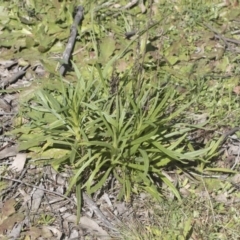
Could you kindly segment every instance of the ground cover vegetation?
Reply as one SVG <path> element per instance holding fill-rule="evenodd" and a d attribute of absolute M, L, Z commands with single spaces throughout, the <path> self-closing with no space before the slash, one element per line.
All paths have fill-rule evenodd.
<path fill-rule="evenodd" d="M 3 201 L 0 223 L 0 235 L 6 238 L 16 222 L 23 222 L 26 213 L 21 209 L 23 198 L 14 199 L 16 188 L 9 187 L 9 180 L 25 184 L 28 190 L 41 178 L 46 179 L 46 174 L 42 170 L 52 166 L 47 175 L 66 175 L 60 195 L 73 204 L 70 213 L 77 216 L 71 224 L 81 221 L 88 214 L 81 210 L 89 197 L 97 201 L 106 197 L 116 218 L 107 217 L 114 226 L 114 231 L 107 229 L 103 217 L 99 223 L 105 230 L 99 227 L 87 232 L 86 239 L 110 239 L 114 237 L 118 239 L 239 239 L 239 233 L 239 142 L 238 138 L 239 114 L 239 35 L 240 7 L 237 1 L 169 0 L 129 1 L 87 1 L 53 0 L 5 1 L 0 1 L 0 41 L 1 59 L 16 59 L 20 68 L 31 66 L 25 77 L 29 86 L 5 84 L 1 91 L 4 96 L 18 93 L 18 111 L 11 120 L 11 126 L 2 133 L 11 137 L 18 145 L 18 151 L 25 154 L 24 169 L 41 169 L 32 180 L 23 174 L 20 181 L 17 175 L 9 172 L 8 165 L 12 158 L 6 157 L 1 165 L 1 197 Z M 50 240 L 52 236 L 46 226 L 54 226 L 67 240 L 67 231 L 59 223 L 59 217 L 51 207 L 47 212 L 42 201 L 34 209 L 38 213 L 34 219 L 30 217 L 31 227 L 24 223 L 19 233 L 20 239 L 44 237 Z M 63 63 L 62 58 L 76 9 L 79 4 L 84 7 L 84 19 L 78 27 L 79 34 L 72 55 L 70 66 L 64 76 L 60 76 L 57 69 Z M 121 203 L 126 203 L 125 214 L 113 211 Z M 41 65 L 44 70 L 42 75 L 37 74 L 35 66 Z M 41 196 L 52 193 L 49 186 Z M 97 214 L 95 209 L 90 218 L 95 219 Z M 88 218 L 90 230 L 94 224 Z M 227 141 L 234 134 L 232 142 Z"/>

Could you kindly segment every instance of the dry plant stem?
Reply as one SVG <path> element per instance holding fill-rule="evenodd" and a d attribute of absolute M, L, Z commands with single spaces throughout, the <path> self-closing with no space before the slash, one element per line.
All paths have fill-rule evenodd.
<path fill-rule="evenodd" d="M 215 37 L 218 39 L 222 40 L 224 43 L 226 48 L 227 46 L 228 48 L 228 42 L 231 43 L 237 44 L 240 45 L 240 41 L 235 39 L 227 38 L 218 33 L 214 28 L 207 24 L 203 24 L 208 28 L 214 33 L 215 33 Z"/>
<path fill-rule="evenodd" d="M 0 195 L 1 196 L 2 196 L 11 191 L 11 190 L 16 188 L 19 183 L 20 183 L 20 185 L 23 183 L 17 182 L 15 181 L 12 186 L 11 186 L 5 190 L 2 191 Z M 27 170 L 27 168 L 24 168 L 19 177 L 19 179 L 21 179 L 23 178 Z M 2 176 L 1 178 L 3 178 Z M 18 180 L 20 181 L 22 180 Z"/>
<path fill-rule="evenodd" d="M 202 177 L 202 182 L 204 186 L 205 190 L 206 191 L 210 206 L 211 210 L 214 223 L 216 223 L 216 218 L 215 217 L 214 210 L 211 198 L 206 186 L 206 185 L 203 178 Z"/>
<path fill-rule="evenodd" d="M 235 39 L 227 38 L 223 37 L 221 38 L 225 39 L 226 42 L 229 42 L 240 45 L 240 41 Z M 217 38 L 219 38 L 219 36 L 217 35 L 214 36 Z"/>
<path fill-rule="evenodd" d="M 63 229 L 63 220 L 59 211 L 58 210 L 57 214 L 59 222 L 60 227 Z M 48 197 L 45 193 L 44 196 L 50 208 L 52 213 L 54 213 L 54 209 L 53 209 L 51 204 L 50 203 L 50 202 Z"/>
<path fill-rule="evenodd" d="M 215 33 L 215 36 L 219 39 L 221 39 L 224 43 L 224 48 L 226 49 L 228 46 L 228 44 L 226 40 L 222 35 L 218 33 L 218 31 L 213 28 L 213 27 L 206 23 L 203 24 L 214 33 Z"/>
<path fill-rule="evenodd" d="M 23 181 L 16 179 L 2 176 L 1 178 L 7 180 L 17 182 L 33 188 L 39 189 L 51 194 L 56 195 L 68 200 L 75 205 L 77 204 L 71 199 L 59 193 L 51 191 L 46 189 L 42 189 L 42 188 L 32 184 L 27 183 Z"/>
<path fill-rule="evenodd" d="M 63 62 L 59 70 L 60 75 L 64 75 L 66 71 L 66 67 L 69 65 L 69 61 L 73 50 L 77 35 L 77 28 L 79 24 L 83 19 L 84 14 L 84 10 L 82 6 L 78 6 L 77 8 L 77 12 L 74 19 L 74 22 L 71 27 L 71 31 L 69 39 L 65 50 L 63 54 L 62 60 Z"/>
<path fill-rule="evenodd" d="M 58 218 L 60 227 L 63 229 L 63 221 L 64 221 L 60 213 L 60 210 L 58 210 L 56 214 Z M 52 212 L 53 214 L 54 212 L 54 208 L 53 210 L 52 203 L 51 205 L 48 197 L 47 194 L 44 194 L 44 196 Z M 44 174 L 45 177 L 43 178 L 46 178 L 47 173 Z M 46 186 L 43 187 L 46 188 Z"/>
<path fill-rule="evenodd" d="M 17 155 L 18 151 L 18 147 L 16 146 L 10 146 L 10 143 L 9 145 L 10 147 L 0 149 L 0 160 L 5 158 L 10 157 Z"/>
<path fill-rule="evenodd" d="M 123 9 L 127 9 L 131 8 L 138 3 L 139 0 L 133 0 L 131 1 L 123 7 Z"/>
<path fill-rule="evenodd" d="M 101 218 L 101 220 L 105 227 L 107 227 L 110 229 L 117 231 L 116 229 L 106 218 L 96 205 L 84 192 L 83 194 L 83 198 L 84 200 L 90 207 L 95 213 L 100 220 Z M 62 197 L 63 198 L 68 200 L 75 205 L 77 204 L 71 199 L 59 193 L 51 191 L 46 189 L 42 189 L 42 188 L 32 184 L 27 183 L 17 179 L 7 177 L 3 177 L 3 175 L 1 178 L 6 180 L 13 181 L 17 183 L 20 183 L 30 187 L 42 190 L 45 192 Z"/>
<path fill-rule="evenodd" d="M 17 80 L 26 74 L 26 70 L 28 69 L 30 65 L 25 66 L 22 70 L 21 70 L 17 73 L 8 79 L 4 81 L 1 87 L 2 89 L 3 87 L 3 89 L 11 84 L 15 83 Z"/>
<path fill-rule="evenodd" d="M 238 131 L 240 131 L 240 127 L 234 127 L 234 128 L 223 134 L 223 139 L 220 144 L 220 146 L 226 141 L 228 137 L 232 135 Z"/>

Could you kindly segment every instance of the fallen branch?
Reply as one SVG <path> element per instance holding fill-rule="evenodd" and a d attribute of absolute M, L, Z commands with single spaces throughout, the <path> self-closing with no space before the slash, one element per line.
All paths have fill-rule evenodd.
<path fill-rule="evenodd" d="M 225 36 L 223 36 L 215 29 L 210 25 L 206 23 L 204 23 L 204 25 L 215 34 L 215 37 L 221 40 L 223 40 L 221 41 L 225 44 L 224 45 L 225 50 L 228 46 L 228 44 L 225 38 L 223 37 Z"/>
<path fill-rule="evenodd" d="M 9 177 L 1 176 L 1 180 L 2 179 L 15 182 L 22 184 L 23 184 L 32 188 L 38 189 L 53 195 L 55 195 L 67 200 L 75 205 L 77 204 L 73 201 L 73 200 L 66 196 L 62 194 L 55 191 L 47 190 L 48 189 L 43 189 L 40 187 L 36 185 L 30 184 L 18 179 L 16 179 Z M 2 195 L 2 194 L 0 195 L 1 197 Z"/>
<path fill-rule="evenodd" d="M 222 37 L 226 42 L 228 42 L 240 45 L 240 41 L 235 39 L 228 38 Z M 217 35 L 214 36 L 219 39 L 219 36 Z"/>
<path fill-rule="evenodd" d="M 63 54 L 62 61 L 63 62 L 59 70 L 60 75 L 64 75 L 68 66 L 69 66 L 69 61 L 74 47 L 77 35 L 77 27 L 79 24 L 83 19 L 84 14 L 84 10 L 82 6 L 78 6 L 77 8 L 77 12 L 74 19 L 74 22 L 71 27 L 71 31 L 69 39 L 65 50 Z"/>
<path fill-rule="evenodd" d="M 112 223 L 110 223 L 101 211 L 96 205 L 91 198 L 86 195 L 88 194 L 83 193 L 83 198 L 85 202 L 86 203 L 88 204 L 91 210 L 93 210 L 96 215 L 102 222 L 104 226 L 114 231 L 116 232 L 114 233 L 118 233 L 118 232 Z M 70 198 L 55 191 L 47 190 L 48 189 L 43 189 L 40 187 L 39 186 L 27 183 L 21 180 L 8 177 L 1 176 L 1 179 L 7 180 L 26 185 L 27 186 L 37 189 L 39 189 L 50 194 L 56 195 L 62 197 L 62 198 L 67 200 L 72 203 L 76 206 L 76 203 Z M 1 194 L 0 194 L 1 197 L 3 195 Z"/>
<path fill-rule="evenodd" d="M 11 84 L 15 83 L 17 80 L 26 74 L 26 70 L 29 68 L 30 64 L 26 66 L 18 72 L 11 77 L 7 79 L 1 84 L 1 88 L 3 89 Z"/>

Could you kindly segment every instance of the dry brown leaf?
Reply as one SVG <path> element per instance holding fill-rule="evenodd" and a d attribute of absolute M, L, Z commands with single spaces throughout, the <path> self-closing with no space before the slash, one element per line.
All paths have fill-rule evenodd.
<path fill-rule="evenodd" d="M 6 201 L 3 206 L 2 211 L 2 217 L 4 218 L 9 216 L 13 214 L 14 212 L 15 214 L 15 209 L 14 207 L 16 203 L 17 202 L 13 199 L 10 199 Z"/>
<path fill-rule="evenodd" d="M 24 214 L 22 213 L 16 213 L 14 214 L 3 221 L 0 225 L 0 235 L 1 235 L 7 231 L 7 230 L 11 230 L 14 226 L 15 224 L 20 222 L 23 221 L 24 217 Z"/>
<path fill-rule="evenodd" d="M 45 188 L 44 187 L 42 183 L 39 186 L 38 190 L 37 188 L 36 191 L 33 193 L 32 198 L 32 204 L 31 209 L 33 212 L 38 210 L 38 209 L 40 205 L 44 194 L 44 190 L 41 190 Z M 42 189 L 39 189 L 40 188 Z"/>
<path fill-rule="evenodd" d="M 56 240 L 58 240 L 62 239 L 62 237 L 63 233 L 59 231 L 56 227 L 48 226 L 43 227 L 46 228 L 50 230 L 52 232 L 53 232 L 54 235 Z"/>
<path fill-rule="evenodd" d="M 239 173 L 235 175 L 231 178 L 231 182 L 234 184 L 239 184 L 240 182 L 240 174 Z"/>
<path fill-rule="evenodd" d="M 85 216 L 84 216 L 80 218 L 80 225 L 83 227 L 90 229 L 94 231 L 96 231 L 101 235 L 107 237 L 109 236 L 107 232 L 100 227 L 94 220 L 89 218 Z"/>
<path fill-rule="evenodd" d="M 69 239 L 80 239 L 79 233 L 80 232 L 75 229 L 72 229 L 71 232 Z"/>
<path fill-rule="evenodd" d="M 42 233 L 41 229 L 36 227 L 31 227 L 29 231 L 26 232 L 26 235 L 28 235 L 32 238 L 30 239 L 36 239 L 40 237 Z"/>
<path fill-rule="evenodd" d="M 218 194 L 214 199 L 218 202 L 223 203 L 227 203 L 228 201 L 228 197 L 226 193 L 220 193 L 222 194 Z"/>
<path fill-rule="evenodd" d="M 76 223 L 77 219 L 77 216 L 69 213 L 64 213 L 66 214 L 63 214 L 62 218 L 66 221 L 72 223 Z"/>
<path fill-rule="evenodd" d="M 13 163 L 12 161 L 11 169 L 17 172 L 21 172 L 23 169 L 26 162 L 27 156 L 25 153 L 18 153 L 14 158 Z"/>
<path fill-rule="evenodd" d="M 11 146 L 11 147 L 3 149 L 0 153 L 0 159 L 9 158 L 7 157 L 15 156 L 18 152 L 17 146 Z"/>
<path fill-rule="evenodd" d="M 25 220 L 24 220 L 19 223 L 15 224 L 15 225 L 12 229 L 10 233 L 8 235 L 9 239 L 19 239 L 22 229 L 22 228 L 24 224 Z"/>

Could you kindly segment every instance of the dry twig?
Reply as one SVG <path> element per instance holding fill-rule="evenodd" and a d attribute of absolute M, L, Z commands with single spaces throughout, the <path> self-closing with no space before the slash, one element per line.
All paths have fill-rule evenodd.
<path fill-rule="evenodd" d="M 84 10 L 82 6 L 78 6 L 77 8 L 77 12 L 74 19 L 74 22 L 71 27 L 71 31 L 69 39 L 65 50 L 63 54 L 62 60 L 63 62 L 59 70 L 60 75 L 62 75 L 62 77 L 65 73 L 68 65 L 69 65 L 69 61 L 74 47 L 77 35 L 77 27 L 79 24 L 83 19 L 84 14 Z"/>
<path fill-rule="evenodd" d="M 2 85 L 1 88 L 3 88 L 3 89 L 11 84 L 15 83 L 17 80 L 26 74 L 26 70 L 28 69 L 30 65 L 25 66 L 22 70 L 21 70 L 8 79 L 7 79 L 4 81 L 3 82 L 1 85 Z"/>

